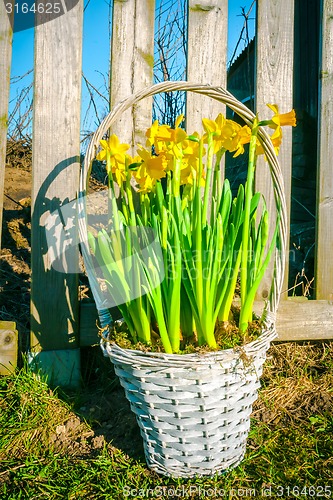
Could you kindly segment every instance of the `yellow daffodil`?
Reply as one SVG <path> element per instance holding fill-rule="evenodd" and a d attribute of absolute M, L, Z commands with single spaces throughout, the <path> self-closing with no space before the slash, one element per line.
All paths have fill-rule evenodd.
<path fill-rule="evenodd" d="M 236 152 L 233 156 L 234 158 L 244 153 L 244 145 L 249 143 L 250 142 L 251 134 L 251 128 L 246 125 L 244 126 L 239 128 L 237 133 L 233 138 L 229 146 L 228 150 L 231 152 Z"/>
<path fill-rule="evenodd" d="M 111 168 L 113 169 L 111 170 L 114 175 L 116 181 L 119 187 L 123 182 L 127 181 L 126 180 L 126 176 L 127 176 L 126 172 L 126 168 L 124 163 L 117 162 L 117 164 Z"/>
<path fill-rule="evenodd" d="M 146 135 L 147 139 L 146 144 L 148 146 L 154 146 L 156 154 L 164 153 L 168 148 L 173 147 L 173 145 L 181 143 L 182 141 L 186 139 L 187 135 L 185 131 L 179 127 L 180 123 L 182 122 L 184 117 L 183 115 L 179 115 L 176 120 L 174 129 L 167 125 L 159 125 L 158 121 L 156 120 L 151 127 L 147 130 Z"/>
<path fill-rule="evenodd" d="M 181 171 L 181 185 L 188 184 L 193 185 L 195 176 L 196 178 L 199 170 L 199 141 L 197 142 L 193 140 L 186 139 L 186 140 L 182 142 L 183 152 L 183 157 Z M 205 172 L 206 171 L 202 170 L 202 176 L 200 180 L 200 186 L 204 188 L 205 182 Z M 199 139 L 199 134 L 195 133 L 191 136 L 198 139 Z M 205 150 L 203 150 L 203 155 L 205 155 Z"/>
<path fill-rule="evenodd" d="M 135 171 L 133 171 L 133 176 L 136 181 L 138 185 L 138 192 L 144 193 L 148 193 L 152 191 L 154 188 L 157 181 L 152 177 L 148 174 L 146 167 L 144 163 L 142 163 L 142 165 Z"/>
<path fill-rule="evenodd" d="M 202 120 L 203 126 L 206 132 L 204 137 L 204 141 L 207 142 L 208 138 L 208 134 L 213 134 L 214 146 L 214 153 L 216 153 L 223 148 L 231 152 L 240 150 L 238 145 L 239 141 L 237 135 L 242 128 L 240 125 L 232 120 L 227 119 L 220 113 L 215 120 L 204 119 Z M 241 149 L 237 155 L 242 153 Z"/>
<path fill-rule="evenodd" d="M 159 125 L 158 120 L 155 120 L 152 126 L 147 130 L 146 135 L 147 139 L 146 146 L 154 146 L 157 154 L 161 153 L 165 150 L 165 146 L 166 142 L 170 140 L 170 133 L 169 131 L 170 127 L 166 125 Z"/>
<path fill-rule="evenodd" d="M 109 175 L 113 174 L 116 181 L 119 186 L 126 180 L 126 168 L 125 164 L 126 152 L 130 146 L 127 144 L 121 144 L 118 138 L 115 134 L 112 134 L 108 140 L 101 140 L 100 145 L 102 146 L 102 150 L 98 154 L 96 158 L 101 161 L 106 161 L 106 169 Z"/>
<path fill-rule="evenodd" d="M 158 120 L 155 120 L 150 128 L 147 129 L 146 134 L 145 134 L 147 138 L 146 145 L 148 146 L 150 145 L 151 147 L 154 143 L 154 140 L 157 134 L 159 126 L 159 124 Z"/>
<path fill-rule="evenodd" d="M 186 158 L 191 165 L 195 167 L 197 165 L 199 157 L 199 141 L 197 142 L 187 139 L 182 143 L 182 150 L 184 158 Z M 198 133 L 194 134 L 193 133 L 193 137 L 199 138 Z M 205 154 L 205 150 L 204 149 L 203 154 Z"/>
<path fill-rule="evenodd" d="M 282 140 L 282 129 L 280 133 L 278 136 L 274 137 L 272 135 L 271 139 L 274 147 L 274 149 L 277 156 L 279 154 L 279 150 Z M 257 138 L 256 153 L 256 155 L 260 155 L 264 154 L 264 150 L 262 145 L 261 144 Z M 265 156 L 265 160 L 267 160 L 266 155 Z"/>
<path fill-rule="evenodd" d="M 112 134 L 108 140 L 101 140 L 100 145 L 102 146 L 102 150 L 98 154 L 96 158 L 101 161 L 109 161 L 111 165 L 115 165 L 116 162 L 125 163 L 125 152 L 130 148 L 130 144 L 121 144 L 118 138 L 115 134 Z"/>
<path fill-rule="evenodd" d="M 162 155 L 155 156 L 151 155 L 150 152 L 143 148 L 138 150 L 138 154 L 143 161 L 143 165 L 146 170 L 147 174 L 153 179 L 158 180 L 166 176 L 165 170 L 166 172 L 167 162 L 165 156 L 161 154 Z"/>
<path fill-rule="evenodd" d="M 203 118 L 202 121 L 203 127 L 207 134 L 212 133 L 216 133 L 220 130 L 219 129 L 217 122 L 218 116 L 217 119 L 215 121 L 210 119 Z"/>
<path fill-rule="evenodd" d="M 282 133 L 281 128 L 283 126 L 296 126 L 296 115 L 294 109 L 287 113 L 279 114 L 278 106 L 275 104 L 266 104 L 274 113 L 274 115 L 269 122 L 266 122 L 270 128 L 274 129 L 274 133 L 271 137 L 272 140 L 283 134 Z"/>
<path fill-rule="evenodd" d="M 193 185 L 194 183 L 194 179 L 197 178 L 197 174 L 198 174 L 197 170 L 189 165 L 187 165 L 182 168 L 181 173 L 180 184 L 183 185 Z M 200 180 L 200 187 L 204 187 L 205 185 L 205 172 L 203 169 L 202 174 L 202 176 Z"/>

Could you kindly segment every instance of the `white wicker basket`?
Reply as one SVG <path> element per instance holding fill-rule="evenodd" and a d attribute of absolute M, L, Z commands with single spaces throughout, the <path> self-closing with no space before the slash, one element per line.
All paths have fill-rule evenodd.
<path fill-rule="evenodd" d="M 143 440 L 146 460 L 149 467 L 158 473 L 175 477 L 211 476 L 237 465 L 244 458 L 253 402 L 256 400 L 259 382 L 266 353 L 271 341 L 277 334 L 272 323 L 258 340 L 238 349 L 233 349 L 205 354 L 169 355 L 122 349 L 114 344 L 107 343 L 105 348 L 114 365 L 116 372 L 138 422 Z"/>
<path fill-rule="evenodd" d="M 158 473 L 175 477 L 210 476 L 237 465 L 244 457 L 252 407 L 256 397 L 267 349 L 276 335 L 275 318 L 284 272 L 286 233 L 286 208 L 282 175 L 271 140 L 264 130 L 259 130 L 259 137 L 263 145 L 271 172 L 275 196 L 281 207 L 279 226 L 279 248 L 275 256 L 275 270 L 266 311 L 266 320 L 261 336 L 255 341 L 239 348 L 205 354 L 191 354 L 183 355 L 152 353 L 122 349 L 114 344 L 104 343 L 103 348 L 112 361 L 139 425 L 143 439 L 146 459 L 149 467 Z M 196 92 L 213 98 L 226 104 L 250 125 L 255 115 L 223 88 L 180 82 L 166 82 L 142 91 L 119 103 L 103 121 L 93 136 L 87 151 L 84 164 L 81 171 L 79 201 L 79 228 L 83 257 L 88 268 L 93 269 L 87 238 L 87 224 L 85 214 L 85 195 L 92 162 L 100 140 L 113 123 L 124 111 L 143 98 L 162 92 L 181 90 Z M 98 285 L 91 272 L 89 278 L 92 288 Z"/>

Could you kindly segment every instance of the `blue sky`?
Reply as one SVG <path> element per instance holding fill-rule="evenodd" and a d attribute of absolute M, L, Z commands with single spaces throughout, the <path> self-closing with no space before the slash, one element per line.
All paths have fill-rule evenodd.
<path fill-rule="evenodd" d="M 102 76 L 106 74 L 108 70 L 110 49 L 109 38 L 109 8 L 108 1 L 104 0 L 91 0 L 87 6 L 84 17 L 83 54 L 83 71 L 85 75 L 92 84 L 103 91 L 104 85 L 104 80 Z M 34 32 L 33 28 L 14 33 L 13 43 L 12 64 L 11 76 L 15 77 L 23 75 L 33 68 L 33 54 Z M 244 18 L 240 15 L 242 6 L 247 13 L 252 3 L 252 0 L 229 0 L 229 23 L 228 46 L 228 61 L 232 55 L 244 22 Z M 27 86 L 33 79 L 32 73 L 16 84 L 11 85 L 11 100 L 10 109 L 12 109 L 16 94 L 23 86 Z M 83 106 L 87 104 L 88 93 L 84 83 L 82 90 Z M 250 32 L 250 36 L 253 37 L 255 24 L 254 19 L 249 24 Z M 250 17 L 254 18 L 254 7 Z M 240 43 L 240 49 L 244 48 L 244 43 Z"/>

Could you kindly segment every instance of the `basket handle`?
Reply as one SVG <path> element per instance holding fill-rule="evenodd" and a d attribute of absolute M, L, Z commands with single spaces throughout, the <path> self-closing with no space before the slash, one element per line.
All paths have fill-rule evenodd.
<path fill-rule="evenodd" d="M 91 258 L 87 241 L 87 225 L 85 217 L 85 197 L 87 193 L 87 186 L 92 165 L 92 161 L 95 157 L 100 141 L 111 126 L 125 111 L 141 100 L 159 93 L 177 91 L 189 91 L 210 97 L 226 105 L 243 119 L 247 125 L 251 126 L 255 117 L 254 113 L 224 88 L 208 85 L 196 84 L 184 81 L 178 81 L 172 82 L 168 81 L 159 83 L 135 93 L 118 103 L 103 120 L 93 135 L 88 146 L 80 174 L 80 189 L 78 197 L 79 221 L 79 233 L 84 260 Z M 275 270 L 268 302 L 268 310 L 271 314 L 274 322 L 282 287 L 285 265 L 287 233 L 287 212 L 282 171 L 269 135 L 263 128 L 259 128 L 258 137 L 263 146 L 268 163 L 272 179 L 276 206 L 280 206 L 279 235 L 281 246 L 275 253 Z"/>

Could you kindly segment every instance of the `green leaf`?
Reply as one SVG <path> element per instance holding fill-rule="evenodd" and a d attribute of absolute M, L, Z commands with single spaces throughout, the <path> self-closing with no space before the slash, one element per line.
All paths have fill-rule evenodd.
<path fill-rule="evenodd" d="M 90 249 L 91 253 L 94 254 L 96 253 L 96 240 L 92 233 L 89 230 L 88 233 L 88 242 Z"/>
<path fill-rule="evenodd" d="M 197 137 L 194 135 L 189 135 L 187 138 L 192 141 L 195 142 L 199 143 L 199 141 L 198 137 Z"/>
<path fill-rule="evenodd" d="M 223 226 L 223 235 L 226 232 L 228 225 L 230 215 L 230 211 L 232 200 L 232 195 L 229 182 L 226 178 L 223 185 L 222 195 L 220 205 L 218 211 L 221 214 Z"/>
<path fill-rule="evenodd" d="M 241 184 L 238 189 L 237 197 L 235 198 L 232 209 L 232 220 L 236 229 L 236 233 L 239 229 L 242 221 L 242 216 L 244 208 L 244 186 Z"/>
<path fill-rule="evenodd" d="M 142 162 L 139 162 L 135 163 L 131 163 L 130 166 L 129 164 L 127 168 L 130 170 L 135 170 L 139 168 L 142 164 Z"/>

